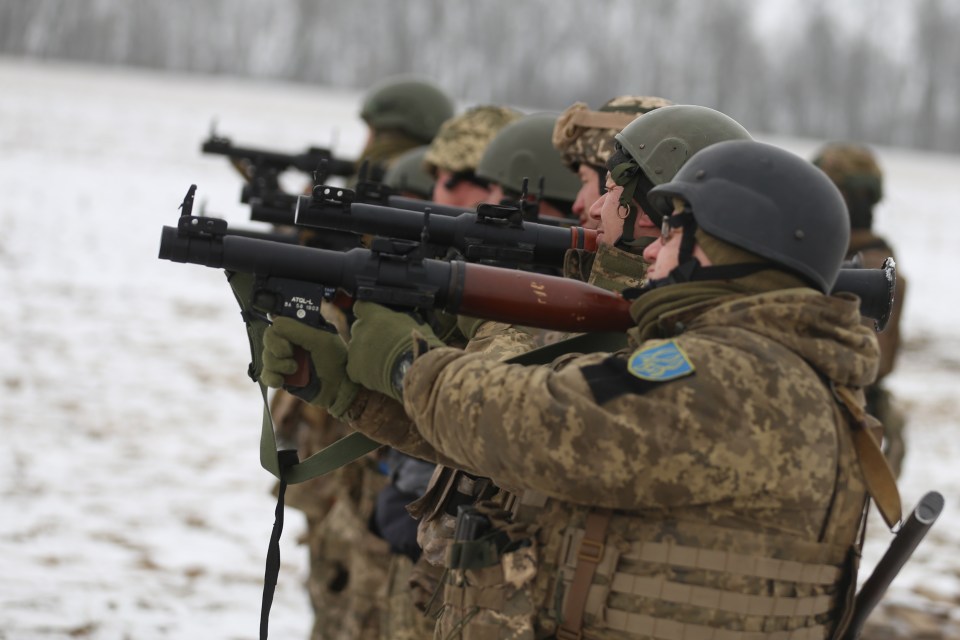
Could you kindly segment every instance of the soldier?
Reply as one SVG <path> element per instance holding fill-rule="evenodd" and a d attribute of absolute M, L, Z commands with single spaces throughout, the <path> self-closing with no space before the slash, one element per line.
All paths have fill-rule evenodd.
<path fill-rule="evenodd" d="M 610 171 L 604 173 L 605 192 L 590 206 L 590 216 L 597 220 L 599 249 L 595 252 L 572 249 L 566 255 L 562 274 L 615 292 L 639 286 L 644 281 L 647 264 L 642 255 L 644 248 L 658 237 L 660 229 L 649 217 L 655 214 L 645 195 L 650 188 L 670 179 L 689 157 L 701 149 L 720 141 L 752 138 L 750 134 L 738 123 L 727 115 L 706 107 L 691 105 L 668 105 L 634 118 L 624 129 L 609 140 L 593 132 L 574 138 L 569 130 L 570 119 L 559 118 L 557 126 L 568 128 L 567 133 L 559 133 L 555 127 L 553 136 L 554 144 L 562 138 L 581 145 L 571 152 L 587 154 L 594 158 L 605 156 Z M 543 334 L 519 328 L 504 334 L 504 325 L 462 317 L 459 327 L 464 336 L 471 339 L 468 350 L 506 350 L 514 354 L 542 344 Z M 614 101 L 650 104 L 660 98 L 621 98 Z M 631 149 L 635 156 L 628 156 L 623 147 Z M 602 147 L 589 147 L 588 142 Z M 491 342 L 501 343 L 492 348 Z M 633 230 L 625 235 L 625 228 Z"/>
<path fill-rule="evenodd" d="M 603 176 L 604 194 L 595 200 L 589 209 L 588 216 L 596 222 L 598 249 L 595 254 L 571 251 L 565 263 L 565 273 L 610 290 L 622 290 L 627 287 L 639 286 L 645 275 L 646 263 L 642 258 L 643 250 L 659 236 L 659 228 L 650 217 L 658 215 L 644 196 L 649 189 L 670 179 L 689 157 L 705 147 L 720 141 L 750 138 L 749 132 L 729 116 L 709 108 L 695 105 L 668 105 L 657 108 L 632 121 L 607 145 L 605 138 L 593 134 L 589 137 L 604 144 L 604 151 L 597 150 L 595 157 L 606 156 L 606 170 Z M 634 98 L 634 102 L 654 101 L 663 99 Z"/>
<path fill-rule="evenodd" d="M 856 298 L 828 296 L 846 251 L 850 227 L 842 198 L 831 182 L 804 160 L 770 145 L 742 139 L 715 144 L 693 156 L 672 179 L 648 192 L 663 208 L 663 238 L 647 248 L 651 282 L 630 310 L 637 324 L 629 333 L 634 346 L 618 353 L 565 357 L 548 366 L 519 366 L 445 347 L 424 324 L 373 303 L 357 303 L 351 341 L 345 346 L 293 321 L 274 324 L 275 336 L 309 348 L 315 363 L 329 363 L 321 387 L 359 428 L 372 399 L 359 393 L 359 385 L 402 401 L 415 426 L 381 422 L 369 435 L 423 457 L 489 477 L 514 497 L 461 509 L 436 637 L 537 638 L 766 637 L 830 637 L 841 630 L 855 585 L 866 485 L 858 458 L 874 440 L 853 437 L 864 411 L 856 390 L 873 380 L 880 355 L 875 336 L 861 322 Z M 286 359 L 275 349 L 269 368 L 285 374 L 296 368 L 287 342 Z M 641 186 L 630 179 L 623 193 Z"/>
<path fill-rule="evenodd" d="M 383 183 L 394 190 L 402 196 L 424 200 L 429 200 L 434 192 L 435 178 L 425 169 L 424 162 L 429 146 L 424 145 L 405 152 L 395 159 L 385 173 Z"/>
<path fill-rule="evenodd" d="M 398 76 L 389 78 L 372 87 L 364 97 L 360 115 L 368 127 L 368 138 L 358 160 L 358 170 L 365 162 L 369 164 L 367 178 L 379 182 L 393 159 L 412 148 L 430 143 L 443 122 L 454 116 L 454 106 L 449 97 L 433 83 L 412 77 Z"/>
<path fill-rule="evenodd" d="M 847 258 L 860 254 L 864 268 L 879 268 L 887 257 L 894 257 L 894 251 L 888 241 L 872 231 L 874 206 L 882 199 L 882 172 L 873 154 L 864 146 L 846 143 L 831 143 L 821 149 L 812 162 L 825 172 L 842 193 L 850 215 L 851 232 Z M 893 394 L 884 387 L 883 380 L 893 371 L 900 344 L 900 323 L 906 287 L 906 282 L 898 268 L 893 310 L 885 330 L 878 335 L 881 351 L 881 359 L 876 381 L 866 389 L 868 411 L 884 424 L 884 451 L 896 476 L 900 474 L 905 453 L 904 431 L 906 423 L 905 416 L 896 404 Z"/>
<path fill-rule="evenodd" d="M 551 143 L 561 152 L 562 161 L 580 177 L 581 187 L 572 207 L 572 213 L 578 217 L 580 226 L 595 229 L 599 221 L 588 215 L 592 205 L 605 192 L 606 164 L 614 149 L 614 136 L 637 117 L 654 109 L 673 104 L 669 100 L 650 96 L 620 96 L 607 102 L 597 111 L 591 111 L 585 103 L 577 102 L 561 114 L 556 123 Z"/>
<path fill-rule="evenodd" d="M 307 526 L 303 539 L 310 552 L 310 569 L 307 585 L 315 616 L 311 640 L 380 638 L 385 622 L 390 623 L 387 584 L 393 572 L 391 545 L 370 529 L 377 502 L 390 480 L 382 464 L 388 452 L 384 449 L 325 476 L 288 487 L 286 497 L 287 505 L 305 512 Z M 371 89 L 364 98 L 360 115 L 369 126 L 369 139 L 357 165 L 371 161 L 370 177 L 375 179 L 401 154 L 429 142 L 442 123 L 453 115 L 453 104 L 434 84 L 416 79 L 399 77 L 388 79 Z M 323 407 L 309 404 L 284 390 L 278 390 L 271 400 L 271 410 L 278 433 L 289 438 L 303 460 L 351 431 Z M 304 243 L 314 243 L 336 234 L 303 232 L 300 237 Z"/>
<path fill-rule="evenodd" d="M 414 566 L 422 555 L 417 540 L 417 522 L 407 510 L 407 506 L 425 494 L 435 465 L 404 454 L 392 448 L 381 453 L 388 481 L 378 494 L 371 519 L 371 530 L 389 544 L 391 554 L 389 559 L 380 628 L 380 638 L 387 640 L 425 640 L 432 637 L 433 621 L 420 613 L 414 602 L 415 592 L 408 586 L 411 581 L 423 585 L 423 590 L 433 591 L 440 576 L 434 571 L 420 571 L 413 576 Z M 432 146 L 419 147 L 402 155 L 394 161 L 384 178 L 385 185 L 401 190 L 401 195 L 427 200 L 433 197 L 436 173 L 429 171 L 425 158 Z M 446 122 L 437 136 L 443 136 Z"/>
<path fill-rule="evenodd" d="M 642 183 L 643 189 L 670 178 L 692 153 L 707 145 L 723 140 L 749 138 L 749 134 L 728 116 L 704 107 L 669 107 L 654 119 L 649 113 L 625 130 L 623 141 L 634 146 L 646 146 L 658 150 L 656 154 L 639 156 L 638 171 L 651 174 Z M 439 469 L 432 491 L 414 506 L 414 513 L 422 518 L 420 540 L 425 552 L 413 577 L 417 587 L 416 596 L 421 606 L 425 605 L 432 591 L 436 574 L 429 565 L 442 563 L 453 529 L 451 516 L 456 515 L 456 505 L 492 495 L 497 487 L 488 480 L 453 470 Z M 612 244 L 620 238 L 621 230 L 613 227 L 624 222 L 617 216 L 614 222 L 608 222 L 610 243 L 602 248 L 598 260 L 590 260 L 587 271 L 567 274 L 612 290 L 619 290 L 640 284 L 647 266 L 641 255 L 612 248 Z M 472 339 L 466 349 L 470 352 L 482 352 L 491 357 L 504 359 L 543 344 L 543 332 L 495 323 L 482 323 L 461 318 L 461 329 Z M 383 422 L 398 422 L 406 418 L 400 407 L 392 408 L 383 406 Z M 611 184 L 610 198 L 615 210 L 624 206 L 620 197 L 624 187 Z M 627 201 L 631 210 L 639 214 L 642 191 L 635 186 L 631 197 Z M 637 236 L 642 238 L 641 229 L 659 232 L 646 216 L 638 216 Z M 674 142 L 668 148 L 659 143 L 668 139 Z M 614 166 L 623 163 L 622 152 Z"/>
<path fill-rule="evenodd" d="M 476 176 L 476 169 L 488 144 L 503 127 L 521 116 L 519 112 L 506 107 L 486 105 L 475 107 L 443 123 L 437 135 L 431 143 L 425 159 L 426 168 L 434 176 L 435 185 L 431 200 L 439 204 L 474 209 L 478 204 L 489 201 L 490 196 L 490 183 Z"/>
<path fill-rule="evenodd" d="M 521 117 L 502 128 L 486 147 L 476 169 L 476 175 L 491 185 L 490 202 L 510 201 L 516 203 L 521 195 L 523 179 L 528 178 L 528 197 L 532 198 L 538 196 L 539 182 L 542 177 L 544 184 L 543 198 L 539 203 L 539 213 L 545 216 L 572 219 L 572 207 L 579 188 L 579 178 L 561 162 L 560 153 L 553 146 L 551 141 L 557 115 L 550 113 L 538 113 Z"/>

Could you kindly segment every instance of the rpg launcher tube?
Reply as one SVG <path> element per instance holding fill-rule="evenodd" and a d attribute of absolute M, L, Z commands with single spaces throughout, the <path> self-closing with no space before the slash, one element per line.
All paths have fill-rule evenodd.
<path fill-rule="evenodd" d="M 483 220 L 474 212 L 464 212 L 454 217 L 429 214 L 429 220 L 424 212 L 374 205 L 353 203 L 349 208 L 309 206 L 310 198 L 301 195 L 296 220 L 298 225 L 367 234 L 412 241 L 425 241 L 435 245 L 457 248 L 469 262 L 494 261 L 521 265 L 562 266 L 566 252 L 572 248 L 597 251 L 596 231 L 577 227 L 564 228 L 529 222 L 514 226 L 503 220 Z"/>
<path fill-rule="evenodd" d="M 180 220 L 184 231 L 171 227 L 163 227 L 159 257 L 163 259 L 261 275 L 287 278 L 343 289 L 357 299 L 413 308 L 436 308 L 487 319 L 554 330 L 579 332 L 624 330 L 634 325 L 629 313 L 630 302 L 619 295 L 575 280 L 458 261 L 419 260 L 404 256 L 356 248 L 341 252 L 243 237 L 219 232 L 208 235 L 189 232 L 192 222 L 226 225 L 223 221 L 185 216 Z M 888 318 L 896 270 L 891 262 L 883 269 L 841 269 L 833 293 L 850 292 L 860 296 L 861 314 L 879 322 L 878 316 Z"/>
<path fill-rule="evenodd" d="M 873 320 L 876 330 L 881 332 L 885 328 L 893 311 L 896 282 L 896 264 L 892 258 L 888 258 L 880 269 L 850 268 L 840 268 L 832 293 L 852 293 L 860 297 L 860 312 L 863 317 Z"/>
<path fill-rule="evenodd" d="M 428 207 L 433 214 L 455 217 L 463 213 L 475 213 L 477 208 L 466 208 L 441 205 L 428 201 L 390 194 L 387 198 L 387 206 L 398 209 L 403 209 L 421 212 Z M 573 220 L 543 215 L 539 215 L 533 221 L 537 223 L 551 226 L 566 227 L 573 226 Z"/>
<path fill-rule="evenodd" d="M 238 236 L 289 244 L 297 244 L 300 242 L 298 233 L 263 232 L 258 230 L 230 227 L 227 231 L 228 234 Z"/>
<path fill-rule="evenodd" d="M 162 233 L 159 257 L 166 260 L 314 283 L 320 286 L 341 288 L 357 299 L 410 308 L 436 308 L 501 322 L 572 332 L 623 331 L 634 324 L 628 312 L 631 303 L 619 295 L 580 281 L 459 261 L 415 260 L 393 254 L 379 254 L 362 248 L 339 252 L 228 235 L 203 236 L 180 233 L 177 228 L 164 226 Z"/>
<path fill-rule="evenodd" d="M 938 492 L 932 491 L 925 494 L 898 532 L 871 575 L 864 582 L 856 596 L 854 606 L 854 612 L 842 640 L 857 640 L 868 617 L 882 598 L 893 580 L 938 518 L 944 506 L 944 497 Z"/>

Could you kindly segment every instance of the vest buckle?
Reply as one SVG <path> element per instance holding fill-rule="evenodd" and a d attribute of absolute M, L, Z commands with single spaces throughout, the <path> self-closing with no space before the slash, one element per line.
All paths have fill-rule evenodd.
<path fill-rule="evenodd" d="M 599 564 L 603 556 L 605 545 L 603 542 L 592 540 L 585 537 L 581 541 L 578 553 L 578 561 L 590 562 L 595 564 Z"/>

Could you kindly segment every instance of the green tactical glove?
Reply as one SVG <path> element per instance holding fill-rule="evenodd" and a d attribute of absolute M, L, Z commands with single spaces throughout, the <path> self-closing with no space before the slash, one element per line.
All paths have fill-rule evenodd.
<path fill-rule="evenodd" d="M 358 385 L 349 378 L 346 371 L 347 349 L 341 338 L 332 333 L 314 328 L 290 318 L 279 317 L 265 331 L 263 338 L 263 369 L 260 376 L 261 382 L 270 387 L 281 388 L 312 404 L 326 408 L 335 417 L 339 418 L 347 411 L 358 391 Z M 309 383 L 302 387 L 292 387 L 285 385 L 283 377 L 297 372 L 298 365 L 294 357 L 294 346 L 300 346 L 308 352 L 311 370 Z"/>
<path fill-rule="evenodd" d="M 444 346 L 442 342 L 428 326 L 419 322 L 407 314 L 393 311 L 378 304 L 360 301 L 354 304 L 353 310 L 356 320 L 352 326 L 346 369 L 350 378 L 368 388 L 382 393 L 402 402 L 402 381 L 407 369 L 412 362 L 415 344 L 414 330 L 419 334 L 419 339 L 426 344 L 420 346 L 420 352 L 429 348 Z"/>

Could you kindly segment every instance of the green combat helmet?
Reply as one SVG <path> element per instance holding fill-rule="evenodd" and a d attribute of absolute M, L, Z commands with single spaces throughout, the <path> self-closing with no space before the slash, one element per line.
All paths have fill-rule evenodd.
<path fill-rule="evenodd" d="M 813 160 L 813 164 L 823 170 L 840 190 L 847 204 L 850 213 L 852 229 L 871 229 L 872 223 L 873 207 L 883 198 L 883 177 L 882 172 L 872 152 L 865 146 L 849 143 L 831 143 L 822 148 Z"/>
<path fill-rule="evenodd" d="M 580 179 L 565 166 L 557 149 L 553 147 L 551 140 L 557 117 L 555 113 L 538 113 L 524 116 L 502 128 L 489 144 L 476 168 L 476 175 L 480 178 L 500 185 L 505 193 L 520 194 L 524 177 L 529 179 L 528 188 L 532 194 L 536 192 L 541 176 L 544 181 L 544 198 L 572 204 L 580 187 Z"/>
<path fill-rule="evenodd" d="M 673 105 L 671 101 L 656 96 L 620 96 L 607 102 L 597 111 L 593 111 L 584 103 L 578 101 L 560 115 L 554 129 L 552 143 L 561 153 L 563 162 L 572 170 L 576 172 L 582 163 L 594 167 L 605 174 L 607 161 L 615 150 L 615 135 L 641 115 L 658 108 Z"/>
<path fill-rule="evenodd" d="M 670 181 L 689 158 L 700 150 L 719 142 L 730 140 L 751 140 L 752 138 L 745 128 L 727 115 L 707 107 L 692 105 L 673 105 L 659 108 L 633 121 L 615 136 L 616 150 L 608 161 L 611 177 L 616 184 L 623 186 L 620 202 L 629 212 L 624 224 L 624 234 L 617 243 L 629 247 L 634 243 L 633 228 L 638 213 L 632 203 L 635 199 L 655 223 L 659 224 L 661 217 L 658 211 L 647 199 L 647 194 L 653 186 Z"/>
<path fill-rule="evenodd" d="M 383 178 L 383 183 L 399 192 L 412 194 L 423 199 L 431 199 L 434 185 L 434 178 L 425 170 L 424 159 L 429 147 L 425 145 L 410 150 L 397 157 L 391 164 Z"/>
<path fill-rule="evenodd" d="M 435 174 L 438 169 L 446 170 L 454 174 L 463 174 L 475 171 L 488 144 L 504 126 L 521 117 L 521 113 L 507 107 L 488 105 L 474 107 L 444 122 L 431 143 L 425 159 L 427 170 Z"/>
<path fill-rule="evenodd" d="M 403 132 L 424 144 L 429 143 L 435 135 L 443 122 L 454 115 L 454 106 L 449 97 L 435 85 L 427 81 L 408 77 L 392 77 L 374 86 L 365 96 L 360 116 L 373 130 L 393 130 Z"/>

